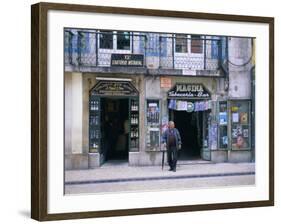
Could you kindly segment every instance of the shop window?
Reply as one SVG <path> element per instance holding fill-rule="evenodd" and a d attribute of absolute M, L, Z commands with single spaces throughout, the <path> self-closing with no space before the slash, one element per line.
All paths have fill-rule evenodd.
<path fill-rule="evenodd" d="M 232 149 L 249 149 L 251 145 L 251 137 L 250 133 L 251 129 L 250 116 L 250 101 L 231 101 L 230 103 L 231 119 L 231 131 Z"/>
<path fill-rule="evenodd" d="M 129 139 L 130 151 L 138 151 L 139 145 L 139 103 L 137 99 L 131 99 L 130 102 L 130 137 Z"/>
<path fill-rule="evenodd" d="M 146 146 L 147 150 L 155 151 L 160 150 L 160 107 L 159 100 L 154 100 L 150 99 L 152 100 L 147 100 L 146 105 Z"/>
<path fill-rule="evenodd" d="M 101 141 L 100 143 L 101 138 L 100 131 L 100 99 L 92 96 L 90 97 L 89 106 L 89 148 L 89 152 L 98 152 L 100 151 L 100 147 Z"/>
<path fill-rule="evenodd" d="M 113 32 L 111 31 L 102 31 L 99 35 L 99 47 L 102 49 L 113 49 Z"/>
<path fill-rule="evenodd" d="M 219 148 L 228 148 L 228 136 L 227 132 L 228 126 L 228 121 L 227 106 L 227 102 L 225 101 L 221 102 L 219 102 Z"/>
<path fill-rule="evenodd" d="M 176 43 L 175 47 L 175 51 L 178 53 L 187 53 L 187 40 L 186 35 L 176 35 L 175 41 Z"/>
<path fill-rule="evenodd" d="M 130 50 L 130 33 L 128 32 L 117 32 L 117 49 L 122 50 Z"/>
<path fill-rule="evenodd" d="M 203 42 L 200 35 L 191 35 L 191 53 L 202 53 L 203 51 Z"/>

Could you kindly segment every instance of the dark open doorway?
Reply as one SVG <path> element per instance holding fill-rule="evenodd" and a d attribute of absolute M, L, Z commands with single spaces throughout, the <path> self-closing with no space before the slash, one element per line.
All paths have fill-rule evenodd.
<path fill-rule="evenodd" d="M 172 117 L 175 123 L 176 128 L 179 130 L 181 136 L 182 142 L 182 148 L 179 153 L 179 160 L 185 160 L 200 159 L 202 143 L 202 136 L 203 112 L 191 112 L 191 113 L 184 111 L 176 111 L 174 110 L 170 112 L 174 114 L 173 115 Z"/>
<path fill-rule="evenodd" d="M 128 128 L 125 127 L 128 122 L 129 114 L 129 100 L 125 98 L 119 99 L 121 98 L 101 98 L 101 118 L 102 150 L 101 150 L 104 156 L 105 161 L 112 160 L 128 160 Z"/>

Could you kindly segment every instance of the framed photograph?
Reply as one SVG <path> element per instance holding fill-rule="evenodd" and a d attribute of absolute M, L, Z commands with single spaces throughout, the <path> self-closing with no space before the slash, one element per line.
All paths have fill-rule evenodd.
<path fill-rule="evenodd" d="M 31 92 L 32 102 L 32 154 L 32 198 L 31 218 L 42 221 L 53 220 L 148 214 L 265 206 L 274 206 L 274 18 L 189 12 L 48 3 L 39 3 L 32 6 Z"/>

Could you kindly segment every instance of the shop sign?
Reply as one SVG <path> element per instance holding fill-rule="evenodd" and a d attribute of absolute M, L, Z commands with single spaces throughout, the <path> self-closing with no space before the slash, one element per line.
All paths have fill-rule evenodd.
<path fill-rule="evenodd" d="M 117 66 L 134 67 L 143 67 L 144 65 L 144 56 L 141 54 L 111 54 L 111 66 Z"/>
<path fill-rule="evenodd" d="M 124 96 L 136 96 L 138 95 L 138 91 L 137 90 L 130 82 L 122 81 L 109 81 L 101 80 L 95 85 L 91 91 L 91 94 L 94 95 L 105 95 Z"/>
<path fill-rule="evenodd" d="M 198 99 L 196 98 L 203 99 L 207 99 L 211 97 L 211 95 L 209 91 L 202 85 L 204 84 L 199 84 L 181 83 L 177 83 L 168 93 L 168 97 L 173 98 L 193 98 Z"/>

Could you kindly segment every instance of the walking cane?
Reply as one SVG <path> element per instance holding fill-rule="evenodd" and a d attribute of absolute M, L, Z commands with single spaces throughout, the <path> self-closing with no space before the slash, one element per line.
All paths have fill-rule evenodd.
<path fill-rule="evenodd" d="M 162 150 L 162 171 L 164 167 L 164 165 L 165 151 L 163 147 Z"/>

